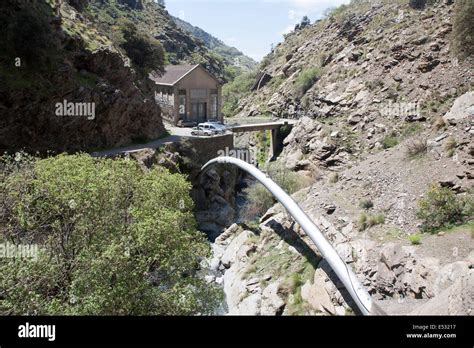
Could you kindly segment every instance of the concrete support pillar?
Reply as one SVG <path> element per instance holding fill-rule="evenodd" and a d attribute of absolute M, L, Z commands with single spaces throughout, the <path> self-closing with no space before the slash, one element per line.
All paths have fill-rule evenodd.
<path fill-rule="evenodd" d="M 269 160 L 273 160 L 277 152 L 278 142 L 278 135 L 279 129 L 277 128 L 275 129 L 271 129 L 270 145 L 270 149 Z"/>

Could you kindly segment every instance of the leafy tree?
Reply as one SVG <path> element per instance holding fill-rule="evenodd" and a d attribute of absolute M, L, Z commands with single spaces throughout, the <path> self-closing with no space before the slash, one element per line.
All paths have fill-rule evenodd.
<path fill-rule="evenodd" d="M 306 16 L 305 15 L 302 19 L 302 20 L 300 24 L 300 29 L 302 29 L 310 25 L 311 23 L 310 19 Z"/>
<path fill-rule="evenodd" d="M 157 40 L 148 36 L 147 34 L 140 31 L 138 29 L 132 22 L 125 20 L 120 23 L 124 41 L 121 46 L 124 48 L 127 54 L 138 67 L 142 69 L 147 73 L 153 70 L 162 71 L 165 63 L 166 57 L 165 51 L 160 42 Z"/>
<path fill-rule="evenodd" d="M 229 117 L 234 116 L 237 110 L 240 99 L 249 93 L 250 93 L 252 87 L 255 82 L 255 72 L 250 72 L 248 73 L 243 73 L 235 77 L 233 81 L 224 85 L 222 92 L 223 104 L 222 111 L 225 116 Z"/>
<path fill-rule="evenodd" d="M 220 292 L 197 277 L 198 261 L 210 251 L 203 235 L 196 231 L 192 210 L 192 201 L 189 195 L 190 185 L 181 174 L 172 174 L 159 166 L 144 173 L 135 161 L 124 160 L 96 159 L 87 155 L 60 156 L 35 161 L 19 169 L 15 167 L 4 174 L 0 187 L 1 217 L 0 243 L 8 241 L 16 245 L 36 243 L 41 248 L 37 259 L 0 258 L 0 314 L 34 315 L 38 314 L 97 315 L 185 315 L 212 313 L 220 298 Z"/>

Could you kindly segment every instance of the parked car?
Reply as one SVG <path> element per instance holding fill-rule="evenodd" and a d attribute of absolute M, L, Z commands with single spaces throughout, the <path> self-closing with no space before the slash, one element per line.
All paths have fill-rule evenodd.
<path fill-rule="evenodd" d="M 212 124 L 223 130 L 224 130 L 224 133 L 227 129 L 227 128 L 222 122 L 215 120 L 208 120 L 206 123 Z"/>
<path fill-rule="evenodd" d="M 191 132 L 191 135 L 196 136 L 211 136 L 215 134 L 212 130 L 203 128 L 204 127 L 197 126 L 199 127 L 194 127 Z"/>
<path fill-rule="evenodd" d="M 179 120 L 177 124 L 178 127 L 196 127 L 197 125 L 197 123 L 193 121 L 181 120 Z"/>
<path fill-rule="evenodd" d="M 212 132 L 214 134 L 224 134 L 225 132 L 225 128 L 221 128 L 223 127 L 219 125 L 218 124 L 206 122 L 207 123 L 202 123 L 198 124 L 198 127 L 200 127 L 204 129 L 204 130 L 208 130 Z"/>
<path fill-rule="evenodd" d="M 216 119 L 208 119 L 207 123 L 215 123 L 217 124 L 224 125 L 224 123 Z"/>

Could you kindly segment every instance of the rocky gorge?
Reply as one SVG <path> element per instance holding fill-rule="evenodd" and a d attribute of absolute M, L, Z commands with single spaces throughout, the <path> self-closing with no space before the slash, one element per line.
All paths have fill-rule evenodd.
<path fill-rule="evenodd" d="M 458 58 L 453 41 L 456 5 L 450 1 L 439 1 L 416 10 L 401 2 L 379 4 L 369 1 L 352 4 L 307 27 L 293 31 L 269 54 L 260 67 L 259 86 L 240 100 L 236 117 L 249 118 L 265 115 L 299 119 L 290 134 L 285 138 L 283 151 L 275 162 L 311 181 L 309 185 L 292 196 L 321 230 L 343 259 L 353 270 L 381 309 L 388 314 L 419 315 L 473 315 L 474 251 L 472 217 L 474 146 L 474 95 L 472 91 L 472 56 Z M 229 314 L 261 315 L 350 315 L 358 313 L 341 283 L 300 228 L 278 203 L 260 217 L 257 224 L 236 223 L 218 236 L 213 245 L 214 256 L 206 263 L 216 274 L 209 276 L 208 281 L 223 284 Z M 419 210 L 434 187 L 467 202 L 467 223 L 423 234 Z M 447 200 L 440 207 L 449 205 Z"/>

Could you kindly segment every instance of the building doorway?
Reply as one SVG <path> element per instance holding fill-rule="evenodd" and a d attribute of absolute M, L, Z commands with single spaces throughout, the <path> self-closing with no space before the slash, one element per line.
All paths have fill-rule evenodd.
<path fill-rule="evenodd" d="M 196 120 L 198 122 L 205 122 L 207 119 L 207 103 L 203 102 L 205 103 L 192 103 L 191 106 L 192 118 Z"/>

